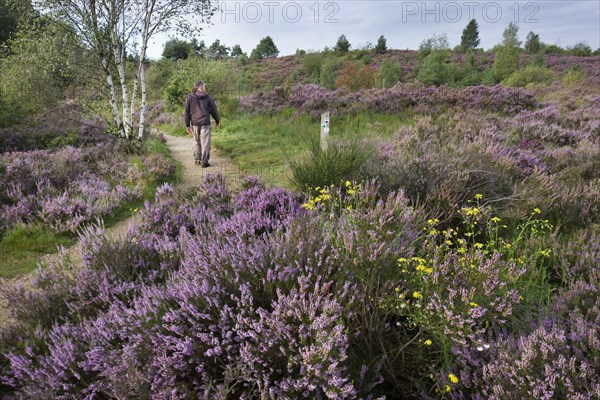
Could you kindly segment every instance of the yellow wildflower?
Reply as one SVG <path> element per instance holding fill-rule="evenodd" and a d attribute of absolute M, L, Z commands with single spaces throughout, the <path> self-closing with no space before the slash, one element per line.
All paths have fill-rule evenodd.
<path fill-rule="evenodd" d="M 455 384 L 459 382 L 458 378 L 457 377 L 457 376 L 452 373 L 451 373 L 449 374 L 448 375 L 448 376 L 450 380 L 451 383 Z"/>
<path fill-rule="evenodd" d="M 468 304 L 472 307 L 478 307 L 478 304 L 474 302 L 471 302 Z"/>
<path fill-rule="evenodd" d="M 422 297 L 421 293 L 417 291 L 414 291 L 412 295 L 415 299 L 418 299 Z"/>
<path fill-rule="evenodd" d="M 477 194 L 473 197 L 477 200 L 481 200 L 483 197 L 483 195 L 481 194 Z"/>
<path fill-rule="evenodd" d="M 498 217 L 492 217 L 491 220 L 492 222 L 497 223 L 501 221 L 502 220 Z"/>
<path fill-rule="evenodd" d="M 534 208 L 534 210 L 533 210 L 535 214 L 540 214 L 541 212 L 542 211 L 538 208 Z"/>
<path fill-rule="evenodd" d="M 424 341 L 424 343 L 426 346 L 430 346 L 432 345 L 432 341 L 429 339 L 428 339 Z"/>

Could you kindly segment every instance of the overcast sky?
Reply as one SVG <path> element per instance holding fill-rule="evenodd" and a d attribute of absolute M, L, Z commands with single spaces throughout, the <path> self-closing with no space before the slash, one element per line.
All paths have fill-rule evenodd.
<path fill-rule="evenodd" d="M 536 32 L 544 43 L 567 47 L 583 41 L 595 49 L 600 47 L 600 0 L 486 1 L 441 1 L 353 0 L 322 1 L 318 0 L 297 1 L 224 1 L 218 3 L 219 11 L 212 17 L 212 24 L 205 27 L 203 35 L 197 38 L 209 45 L 218 39 L 228 47 L 238 44 L 249 55 L 258 42 L 267 35 L 271 36 L 280 52 L 280 56 L 293 54 L 299 49 L 320 51 L 326 46 L 333 47 L 341 34 L 345 34 L 354 49 L 361 48 L 370 43 L 375 44 L 382 33 L 386 37 L 388 48 L 399 49 L 417 49 L 422 41 L 436 34 L 447 33 L 451 48 L 459 44 L 461 33 L 471 18 L 477 19 L 482 47 L 488 49 L 502 40 L 502 32 L 511 21 L 519 25 L 519 38 L 524 42 L 528 31 Z M 149 57 L 154 59 L 160 58 L 167 35 L 156 36 L 149 49 Z"/>

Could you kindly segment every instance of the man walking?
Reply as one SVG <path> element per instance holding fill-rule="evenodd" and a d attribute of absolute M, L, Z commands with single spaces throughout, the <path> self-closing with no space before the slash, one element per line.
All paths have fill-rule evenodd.
<path fill-rule="evenodd" d="M 195 143 L 194 146 L 194 153 L 195 163 L 200 165 L 205 168 L 210 166 L 209 162 L 211 142 L 211 128 L 210 115 L 215 120 L 216 128 L 220 128 L 220 117 L 214 99 L 210 95 L 206 93 L 206 87 L 204 82 L 200 80 L 196 82 L 194 89 L 187 97 L 184 104 L 184 116 L 186 128 L 186 132 L 193 135 Z"/>

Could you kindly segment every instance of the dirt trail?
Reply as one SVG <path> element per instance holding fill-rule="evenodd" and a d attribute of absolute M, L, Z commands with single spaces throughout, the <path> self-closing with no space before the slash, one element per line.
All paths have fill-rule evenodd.
<path fill-rule="evenodd" d="M 194 162 L 192 137 L 180 137 L 165 134 L 166 142 L 168 148 L 175 159 L 183 165 L 183 171 L 181 179 L 176 185 L 175 189 L 180 192 L 184 192 L 193 187 L 200 185 L 206 175 L 212 173 L 220 173 L 224 175 L 232 188 L 234 188 L 239 184 L 241 175 L 238 169 L 232 161 L 219 155 L 218 151 L 213 148 L 211 152 L 210 162 L 211 166 L 207 168 L 202 168 Z M 136 222 L 136 217 L 133 216 L 125 220 L 121 221 L 106 229 L 106 235 L 116 238 L 117 237 L 124 238 L 129 230 Z M 64 250 L 73 261 L 78 263 L 80 259 L 80 247 L 78 243 Z M 0 299 L 0 327 L 9 322 L 5 309 L 10 305 L 5 304 L 4 299 Z M 40 262 L 49 263 L 57 261 L 60 256 L 59 252 L 45 256 L 40 259 Z M 0 285 L 14 285 L 20 282 L 27 282 L 26 276 L 2 281 Z"/>

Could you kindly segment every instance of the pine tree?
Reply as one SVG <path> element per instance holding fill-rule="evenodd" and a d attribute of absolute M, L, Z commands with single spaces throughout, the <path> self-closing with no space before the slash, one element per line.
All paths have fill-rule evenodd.
<path fill-rule="evenodd" d="M 241 48 L 242 47 L 238 44 L 237 44 L 232 47 L 231 54 L 232 57 L 237 58 L 242 57 L 240 56 L 245 55 Z"/>
<path fill-rule="evenodd" d="M 461 42 L 460 47 L 462 51 L 466 51 L 477 48 L 480 43 L 480 41 L 478 29 L 478 25 L 475 19 L 472 19 L 467 25 L 463 31 L 461 38 Z"/>
<path fill-rule="evenodd" d="M 387 46 L 386 39 L 383 34 L 378 39 L 375 49 L 376 53 L 381 54 L 383 54 L 387 52 Z"/>
<path fill-rule="evenodd" d="M 273 58 L 277 57 L 279 53 L 278 49 L 274 43 L 272 38 L 269 36 L 267 36 L 261 40 L 255 49 L 251 53 L 251 58 L 254 59 Z"/>
<path fill-rule="evenodd" d="M 351 46 L 350 43 L 344 34 L 342 34 L 338 39 L 334 48 L 334 51 L 339 52 L 345 53 L 349 51 Z"/>

